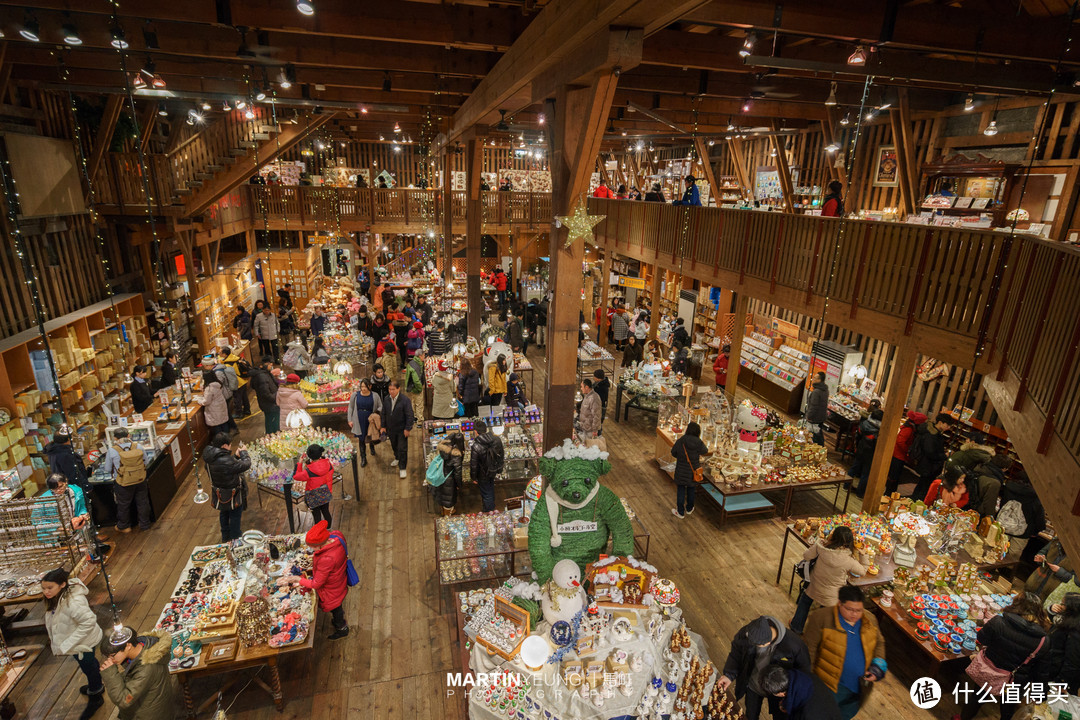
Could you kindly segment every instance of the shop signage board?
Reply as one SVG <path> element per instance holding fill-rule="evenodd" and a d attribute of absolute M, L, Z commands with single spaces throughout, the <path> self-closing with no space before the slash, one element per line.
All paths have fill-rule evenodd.
<path fill-rule="evenodd" d="M 645 288 L 645 282 L 644 278 L 638 278 L 620 275 L 618 278 L 618 285 L 622 287 L 632 288 L 644 290 Z"/>

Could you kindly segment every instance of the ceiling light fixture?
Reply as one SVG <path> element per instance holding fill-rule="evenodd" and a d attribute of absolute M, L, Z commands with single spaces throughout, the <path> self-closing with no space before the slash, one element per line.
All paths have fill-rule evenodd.
<path fill-rule="evenodd" d="M 245 112 L 245 119 L 249 120 L 253 120 L 255 118 L 255 114 L 251 108 L 248 108 Z"/>
<path fill-rule="evenodd" d="M 756 41 L 756 35 L 752 32 L 746 35 L 742 46 L 738 52 L 739 55 L 744 58 L 751 55 Z"/>
<path fill-rule="evenodd" d="M 20 36 L 29 41 L 34 42 L 40 42 L 40 26 L 35 16 L 27 12 L 25 21 L 19 31 Z"/>
<path fill-rule="evenodd" d="M 395 122 L 395 124 L 393 130 L 394 133 L 401 133 L 401 128 L 398 122 Z"/>
<path fill-rule="evenodd" d="M 744 101 L 744 102 L 740 110 L 744 113 L 748 113 L 751 108 L 751 101 L 748 99 Z"/>
<path fill-rule="evenodd" d="M 839 146 L 836 142 L 831 142 L 825 146 L 824 150 L 829 153 L 834 153 L 839 150 Z"/>
<path fill-rule="evenodd" d="M 837 82 L 831 82 L 830 92 L 824 104 L 827 106 L 837 106 L 836 91 Z"/>
<path fill-rule="evenodd" d="M 862 66 L 866 64 L 867 60 L 867 52 L 863 45 L 858 45 L 847 59 L 847 64 L 850 65 Z"/>
<path fill-rule="evenodd" d="M 134 77 L 132 81 L 133 88 L 137 90 L 145 88 L 146 82 L 141 73 L 137 73 Z"/>
<path fill-rule="evenodd" d="M 966 97 L 964 105 L 964 110 L 968 112 L 973 111 L 975 106 L 974 101 L 974 97 L 973 93 L 969 93 Z"/>
<path fill-rule="evenodd" d="M 541 113 L 538 117 L 538 124 L 543 125 L 545 122 L 545 115 Z"/>
<path fill-rule="evenodd" d="M 127 43 L 123 29 L 119 26 L 115 26 L 112 30 L 112 37 L 110 45 L 116 49 L 122 50 L 127 49 L 131 46 Z"/>
<path fill-rule="evenodd" d="M 267 96 L 267 92 L 264 88 L 256 93 L 255 98 L 258 101 L 264 101 Z"/>
<path fill-rule="evenodd" d="M 995 120 L 991 120 L 982 133 L 986 136 L 993 136 L 998 134 L 998 128 Z"/>
<path fill-rule="evenodd" d="M 210 103 L 204 100 L 200 103 L 201 110 L 205 111 L 209 111 L 213 108 L 212 107 Z"/>
<path fill-rule="evenodd" d="M 229 112 L 233 109 L 232 108 L 227 100 L 223 101 L 222 108 L 223 112 Z"/>
<path fill-rule="evenodd" d="M 157 110 L 158 115 L 163 117 L 168 115 L 168 113 L 165 102 L 162 100 L 159 104 L 158 111 Z"/>
<path fill-rule="evenodd" d="M 297 0 L 296 5 L 296 9 L 302 14 L 306 16 L 311 16 L 315 13 L 314 0 Z"/>
<path fill-rule="evenodd" d="M 360 110 L 361 114 L 367 114 L 368 112 L 367 108 L 365 107 L 361 107 Z"/>
<path fill-rule="evenodd" d="M 69 21 L 62 26 L 63 40 L 66 44 L 74 46 L 81 46 L 83 42 L 74 23 Z"/>
<path fill-rule="evenodd" d="M 849 125 L 851 123 L 850 112 L 845 114 L 845 115 L 840 121 L 840 125 L 845 126 Z"/>
<path fill-rule="evenodd" d="M 240 99 L 236 101 L 235 106 L 237 110 L 244 110 L 247 105 L 246 101 Z"/>

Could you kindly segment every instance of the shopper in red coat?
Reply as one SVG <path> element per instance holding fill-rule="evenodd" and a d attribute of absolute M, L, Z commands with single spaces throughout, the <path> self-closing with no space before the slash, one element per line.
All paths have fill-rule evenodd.
<path fill-rule="evenodd" d="M 324 519 L 328 528 L 331 526 L 330 503 L 332 496 L 332 489 L 334 469 L 333 464 L 324 457 L 324 448 L 317 444 L 311 444 L 301 458 L 294 476 L 294 480 L 305 482 L 305 503 L 311 511 L 314 520 Z"/>
<path fill-rule="evenodd" d="M 897 435 L 886 486 L 886 495 L 896 491 L 903 468 L 909 461 L 908 453 L 915 438 L 916 430 L 918 426 L 926 422 L 927 418 L 925 414 L 909 410 L 906 420 Z"/>
<path fill-rule="evenodd" d="M 284 577 L 278 581 L 278 585 L 297 584 L 315 590 L 318 596 L 319 609 L 325 612 L 330 612 L 335 631 L 329 637 L 330 641 L 346 637 L 350 632 L 344 616 L 343 604 L 348 590 L 346 568 L 347 555 L 343 536 L 338 531 L 329 531 L 325 521 L 319 521 L 306 534 L 305 541 L 313 551 L 313 578 Z"/>
<path fill-rule="evenodd" d="M 727 376 L 727 372 L 729 364 L 730 345 L 724 345 L 713 364 L 713 368 L 715 375 L 717 388 L 722 390 L 726 388 Z"/>

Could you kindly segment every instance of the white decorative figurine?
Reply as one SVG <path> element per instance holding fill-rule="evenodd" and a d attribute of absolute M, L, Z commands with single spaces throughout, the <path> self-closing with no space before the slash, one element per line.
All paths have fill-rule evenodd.
<path fill-rule="evenodd" d="M 562 559 L 554 566 L 551 580 L 544 585 L 541 601 L 541 609 L 544 620 L 553 625 L 560 620 L 572 623 L 574 616 L 585 607 L 586 595 L 581 585 L 581 572 L 576 562 L 570 559 Z"/>

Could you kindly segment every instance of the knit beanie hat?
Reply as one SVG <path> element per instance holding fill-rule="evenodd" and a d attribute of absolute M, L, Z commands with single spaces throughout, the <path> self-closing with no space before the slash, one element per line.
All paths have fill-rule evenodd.
<path fill-rule="evenodd" d="M 329 539 L 329 531 L 327 523 L 324 519 L 317 523 L 306 533 L 305 542 L 310 546 L 316 546 L 321 545 Z"/>
<path fill-rule="evenodd" d="M 747 633 L 747 637 L 750 642 L 755 645 L 763 645 L 772 641 L 772 628 L 771 624 L 767 618 L 763 616 L 756 619 L 749 624 Z"/>

